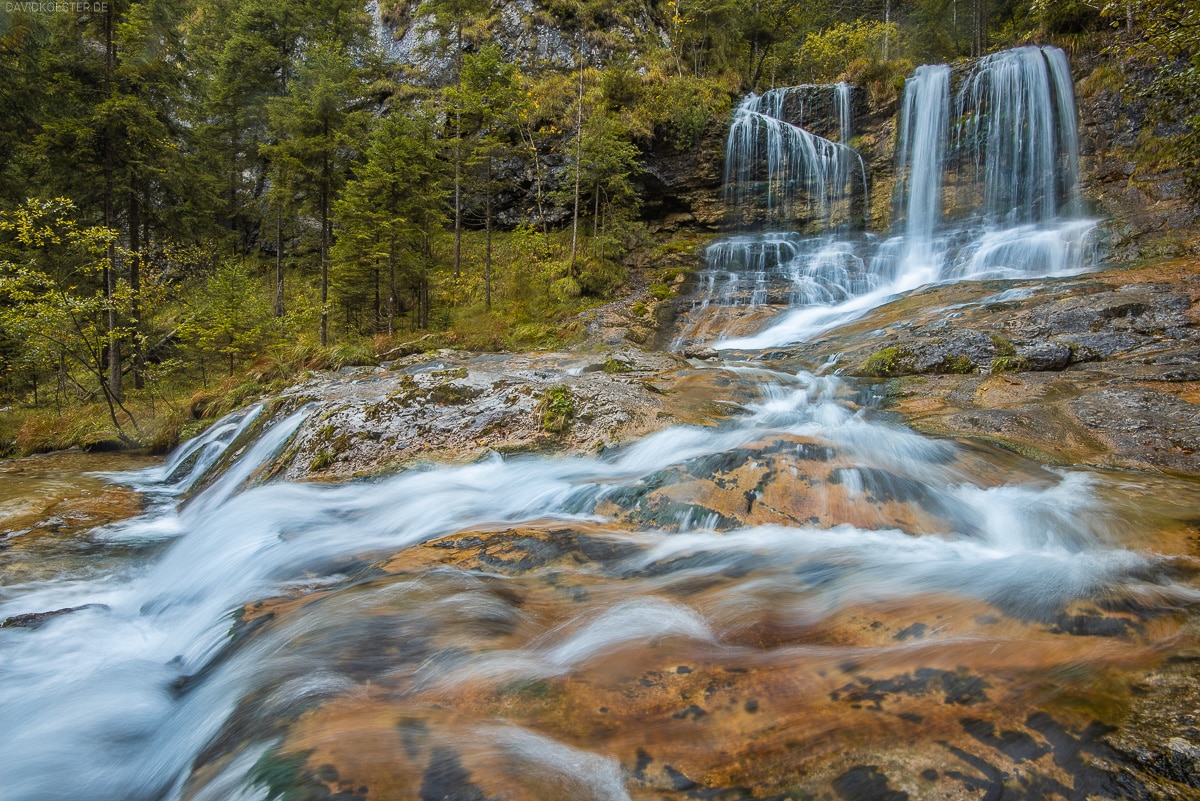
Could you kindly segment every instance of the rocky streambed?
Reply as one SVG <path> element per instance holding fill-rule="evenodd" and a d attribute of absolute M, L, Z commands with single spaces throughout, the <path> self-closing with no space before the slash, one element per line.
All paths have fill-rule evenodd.
<path fill-rule="evenodd" d="M 7 626 L 40 654 L 37 669 L 11 675 L 6 693 L 62 672 L 83 689 L 121 665 L 123 703 L 166 711 L 137 738 L 120 740 L 123 716 L 57 714 L 59 740 L 109 743 L 107 762 L 81 774 L 114 797 L 155 784 L 137 740 L 172 759 L 180 798 L 568 799 L 1197 798 L 1200 631 L 1195 618 L 1200 490 L 1182 448 L 1194 431 L 1195 292 L 1184 265 L 1035 282 L 966 284 L 922 290 L 815 342 L 737 360 L 694 349 L 688 358 L 620 344 L 621 308 L 608 309 L 598 339 L 577 352 L 479 355 L 440 352 L 310 378 L 229 428 L 236 434 L 178 512 L 122 492 L 53 539 L 53 525 L 22 521 L 5 542 Z M 1134 412 L 1118 400 L 1135 391 L 1159 400 L 1141 428 L 1114 429 Z M 81 568 L 103 554 L 126 583 L 118 586 Z M 30 765 L 57 748 L 35 737 L 12 764 Z M 296 426 L 286 445 L 258 456 L 255 449 L 281 427 Z M 998 414 L 1008 428 L 968 427 L 969 415 Z M 119 635 L 128 628 L 151 652 L 132 656 Z M 940 434 L 923 438 L 893 423 L 899 418 Z M 1020 433 L 1023 419 L 1048 420 L 1038 435 Z M 57 574 L 77 576 L 67 592 L 50 583 Z M 77 705 L 71 692 L 40 703 Z M 1133 440 L 1104 439 L 1105 424 Z"/>
<path fill-rule="evenodd" d="M 1196 475 L 1200 470 L 1200 273 L 1192 262 L 1180 261 L 1146 267 L 1119 268 L 1067 278 L 1012 281 L 987 281 L 931 287 L 901 298 L 813 342 L 774 351 L 761 357 L 776 363 L 821 364 L 836 357 L 837 369 L 875 387 L 883 409 L 897 413 L 907 424 L 927 433 L 986 441 L 1052 465 L 1089 465 Z"/>
<path fill-rule="evenodd" d="M 669 329 L 650 331 L 630 300 L 596 312 L 592 340 L 573 352 L 516 354 L 429 353 L 311 377 L 249 414 L 220 424 L 222 449 L 179 507 L 156 487 L 175 478 L 65 477 L 88 469 L 69 453 L 7 463 L 0 622 L 17 657 L 1 695 L 17 721 L 50 709 L 53 737 L 81 753 L 107 742 L 100 761 L 53 775 L 117 798 L 166 790 L 191 801 L 222 798 L 515 799 L 1200 799 L 1200 620 L 1200 485 L 1197 481 L 1200 284 L 1186 261 L 1062 278 L 933 286 L 899 298 L 809 343 L 744 354 L 690 347 L 677 355 L 636 345 L 672 339 Z M 59 746 L 31 734 L 4 777 L 33 799 Z M 120 709 L 141 709 L 133 738 L 125 714 L 106 713 L 112 670 L 121 671 Z M 686 294 L 653 308 L 657 326 L 691 304 Z M 180 476 L 208 458 L 200 448 L 173 468 Z M 747 313 L 759 326 L 778 310 L 766 304 Z"/>

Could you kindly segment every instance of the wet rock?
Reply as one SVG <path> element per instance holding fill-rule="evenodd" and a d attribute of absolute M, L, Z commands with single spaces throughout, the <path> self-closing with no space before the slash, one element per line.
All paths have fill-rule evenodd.
<path fill-rule="evenodd" d="M 682 351 L 682 355 L 686 358 L 692 358 L 705 360 L 719 357 L 719 352 L 710 347 L 704 346 L 689 346 Z"/>
<path fill-rule="evenodd" d="M 1075 400 L 1068 407 L 1075 417 L 1092 432 L 1110 445 L 1114 452 L 1136 456 L 1156 466 L 1187 471 L 1200 469 L 1196 455 L 1200 450 L 1200 406 L 1170 394 L 1143 388 L 1103 388 Z"/>
<path fill-rule="evenodd" d="M 1055 371 L 1064 369 L 1071 362 L 1072 350 L 1070 346 L 1059 342 L 1040 342 L 1031 344 L 1019 344 L 1015 346 L 1016 355 L 1024 369 L 1031 371 Z"/>
<path fill-rule="evenodd" d="M 964 673 L 928 668 L 920 668 L 915 671 L 887 679 L 875 679 L 863 676 L 831 693 L 831 700 L 854 704 L 869 702 L 875 710 L 882 709 L 883 702 L 897 696 L 922 696 L 930 694 L 943 694 L 945 704 L 960 705 L 971 705 L 987 701 L 988 683 L 979 677 Z"/>
<path fill-rule="evenodd" d="M 449 748 L 440 747 L 434 749 L 429 766 L 423 777 L 419 793 L 420 801 L 486 801 L 487 798 L 479 786 L 471 781 L 470 774 L 463 766 L 457 754 Z"/>
<path fill-rule="evenodd" d="M 86 609 L 95 609 L 108 610 L 108 606 L 104 604 L 93 603 L 72 607 L 63 608 L 50 611 L 17 615 L 6 618 L 0 622 L 0 628 L 23 628 L 36 629 L 55 618 Z"/>
<path fill-rule="evenodd" d="M 491 457 L 496 454 L 549 449 L 590 452 L 663 428 L 673 420 L 664 397 L 648 388 L 645 380 L 669 372 L 683 363 L 671 356 L 627 348 L 600 354 L 468 355 L 448 351 L 398 359 L 390 369 L 346 376 L 326 374 L 286 391 L 284 402 L 314 406 L 290 444 L 262 474 L 292 480 L 310 478 L 335 479 L 399 469 L 423 460 L 466 460 Z M 553 416 L 547 410 L 548 397 L 555 401 Z"/>
<path fill-rule="evenodd" d="M 795 346 L 773 358 L 816 367 L 835 354 L 850 373 L 889 381 L 874 390 L 886 408 L 900 412 L 911 425 L 927 433 L 982 439 L 1049 464 L 1089 464 L 1200 473 L 1200 432 L 1200 275 L 1184 262 L 1132 270 L 1114 270 L 1055 280 L 974 283 L 932 288 L 900 298 L 817 342 Z"/>
<path fill-rule="evenodd" d="M 832 784 L 834 790 L 843 801 L 906 801 L 910 797 L 907 793 L 891 789 L 887 777 L 880 773 L 878 766 L 858 766 L 836 778 Z"/>
<path fill-rule="evenodd" d="M 885 470 L 863 467 L 850 455 L 840 455 L 824 441 L 798 436 L 788 436 L 768 439 L 714 455 L 696 458 L 650 475 L 639 482 L 601 496 L 595 511 L 638 526 L 647 526 L 670 531 L 696 527 L 721 530 L 758 525 L 824 526 L 846 521 L 863 528 L 897 528 L 907 531 L 952 531 L 957 526 L 938 496 L 922 483 Z"/>
<path fill-rule="evenodd" d="M 1187 795 L 1179 793 L 1180 787 L 1200 790 L 1200 730 L 1196 713 L 1200 708 L 1200 689 L 1195 682 L 1194 663 L 1176 662 L 1131 678 L 1131 686 L 1138 689 L 1124 726 L 1104 731 L 1103 744 L 1110 747 L 1116 760 L 1133 767 L 1136 774 L 1148 786 L 1160 785 L 1165 778 L 1170 794 L 1158 797 L 1200 797 L 1194 793 Z"/>

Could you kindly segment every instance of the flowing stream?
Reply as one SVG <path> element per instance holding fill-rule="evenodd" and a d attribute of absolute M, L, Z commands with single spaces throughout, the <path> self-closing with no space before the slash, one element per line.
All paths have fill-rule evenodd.
<path fill-rule="evenodd" d="M 752 402 L 714 395 L 730 411 L 705 426 L 675 426 L 596 457 L 517 456 L 337 485 L 253 482 L 254 473 L 282 450 L 308 411 L 266 421 L 257 406 L 223 419 L 161 465 L 102 476 L 141 494 L 143 513 L 65 537 L 79 553 L 34 572 L 40 549 L 7 539 L 0 608 L 0 795 L 5 801 L 310 798 L 463 799 L 801 798 L 831 790 L 840 798 L 901 798 L 888 792 L 971 797 L 1009 768 L 1080 794 L 1104 778 L 1077 756 L 1096 746 L 1085 728 L 1110 700 L 1111 675 L 1153 662 L 1182 639 L 1180 612 L 1198 599 L 1177 557 L 1146 551 L 1145 529 L 1181 517 L 1197 500 L 1177 485 L 1136 485 L 1135 479 L 1080 470 L 1050 470 L 1006 454 L 922 436 L 878 417 L 870 397 L 832 374 L 730 361 L 712 369 Z M 786 269 L 793 316 L 726 348 L 765 347 L 841 319 L 912 282 L 910 270 L 942 279 L 1081 268 L 1045 254 L 1082 247 L 1088 224 L 1047 209 L 1071 179 L 1020 199 L 1037 209 L 1030 215 L 999 212 L 1012 198 L 989 198 L 980 222 L 954 229 L 938 222 L 940 189 L 928 185 L 907 206 L 906 233 L 870 246 L 893 267 L 876 269 L 846 240 L 784 233 L 737 238 L 713 245 L 712 259 L 740 262 L 713 270 L 713 288 L 731 281 L 761 304 L 774 290 L 758 275 Z M 961 132 L 948 130 L 946 106 L 924 107 L 924 94 L 950 102 L 947 70 L 923 67 L 911 82 L 903 114 L 910 199 L 940 153 L 932 137 L 1005 138 L 960 109 Z M 1066 102 L 1055 52 L 1029 49 L 983 61 L 958 96 L 967 109 L 996 108 L 1008 91 L 992 68 L 1024 74 L 1039 57 L 1054 80 L 1039 102 Z M 1028 127 L 1067 137 L 1060 109 Z M 826 164 L 824 178 L 848 181 L 843 166 Z M 98 548 L 106 553 L 102 570 L 88 567 Z"/>

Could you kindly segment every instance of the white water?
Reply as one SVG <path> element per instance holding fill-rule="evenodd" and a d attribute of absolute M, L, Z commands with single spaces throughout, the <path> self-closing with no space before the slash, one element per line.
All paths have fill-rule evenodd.
<path fill-rule="evenodd" d="M 855 192 L 865 197 L 866 173 L 864 161 L 848 144 L 850 133 L 850 89 L 845 83 L 827 87 L 792 87 L 768 90 L 762 96 L 751 94 L 736 108 L 727 143 L 725 171 L 726 198 L 738 209 L 746 210 L 756 206 L 767 219 L 790 222 L 801 216 L 805 220 L 819 220 L 827 228 L 837 219 L 849 221 L 850 211 L 847 207 Z M 805 112 L 802 91 L 831 94 L 839 116 L 840 141 L 836 142 L 813 133 L 800 126 Z M 789 102 L 796 107 L 791 116 L 798 122 L 787 121 Z"/>
<path fill-rule="evenodd" d="M 594 521 L 597 502 L 666 468 L 778 434 L 812 436 L 848 460 L 843 482 L 866 494 L 879 469 L 928 496 L 958 526 L 955 535 L 915 537 L 893 530 L 762 527 L 729 532 L 648 530 L 627 535 L 643 549 L 627 563 L 633 572 L 683 554 L 710 554 L 700 566 L 668 573 L 655 584 L 631 584 L 614 604 L 584 605 L 574 618 L 516 651 L 464 652 L 405 669 L 410 686 L 564 675 L 631 645 L 669 639 L 703 643 L 720 651 L 723 637 L 757 609 L 769 607 L 797 621 L 818 620 L 849 604 L 942 591 L 993 603 L 1011 614 L 1040 614 L 1070 601 L 1137 586 L 1148 559 L 1111 544 L 1087 474 L 1045 474 L 1036 484 L 980 485 L 953 463 L 957 446 L 870 421 L 836 401 L 840 385 L 833 379 L 749 370 L 767 394 L 722 428 L 675 427 L 650 436 L 608 458 L 520 458 L 404 474 L 379 483 L 340 485 L 275 484 L 238 491 L 247 476 L 285 444 L 304 414 L 277 423 L 217 482 L 181 510 L 159 509 L 149 515 L 169 518 L 178 538 L 162 556 L 103 578 L 5 587 L 0 617 L 95 604 L 32 629 L 0 629 L 1 786 L 8 801 L 176 799 L 195 759 L 241 705 L 255 703 L 259 718 L 354 690 L 358 680 L 340 671 L 318 632 L 337 631 L 337 655 L 357 647 L 350 625 L 376 597 L 352 592 L 356 582 L 339 567 L 347 559 L 373 558 L 461 530 L 549 520 Z M 312 613 L 230 652 L 231 615 L 246 603 L 298 589 L 346 591 Z M 392 605 L 410 594 L 425 616 L 451 627 L 510 614 L 461 587 L 432 605 L 427 582 L 392 585 Z M 734 585 L 700 610 L 671 597 L 673 585 L 720 570 L 749 555 L 761 566 L 756 580 Z M 615 762 L 521 731 L 505 747 L 574 755 L 582 774 L 607 777 L 591 797 L 622 798 Z M 173 472 L 161 469 L 127 477 L 133 484 Z M 220 781 L 243 785 L 252 759 L 236 774 Z M 219 423 L 214 432 L 244 423 L 237 417 Z"/>
<path fill-rule="evenodd" d="M 1137 595 L 1196 600 L 1158 575 L 1156 559 L 1124 549 L 1087 473 L 1026 468 L 1006 484 L 974 474 L 963 448 L 873 420 L 846 401 L 839 379 L 732 365 L 725 369 L 758 382 L 762 397 L 717 427 L 675 426 L 601 458 L 511 458 L 407 473 L 375 483 L 246 485 L 304 421 L 304 412 L 275 423 L 205 490 L 183 506 L 155 506 L 142 518 L 96 533 L 107 540 L 172 539 L 160 555 L 135 555 L 111 574 L 3 587 L 0 618 L 82 606 L 33 628 L 0 628 L 0 793 L 6 801 L 136 801 L 180 798 L 200 755 L 242 715 L 265 731 L 231 756 L 193 796 L 198 799 L 264 799 L 267 791 L 251 779 L 256 762 L 280 743 L 268 722 L 330 699 L 371 693 L 371 684 L 344 657 L 396 640 L 379 673 L 398 696 L 467 684 L 497 688 L 515 680 L 569 676 L 638 648 L 682 642 L 713 657 L 746 651 L 730 639 L 767 612 L 797 625 L 817 623 L 848 608 L 939 594 L 985 604 L 1018 619 L 1044 619 L 1076 601 Z M 848 525 L 760 526 L 715 533 L 686 515 L 659 528 L 609 529 L 605 536 L 635 547 L 592 594 L 527 640 L 488 648 L 487 631 L 540 625 L 535 613 L 515 608 L 487 588 L 504 577 L 446 567 L 376 586 L 367 565 L 416 545 L 451 534 L 530 524 L 604 522 L 601 503 L 649 482 L 667 468 L 785 435 L 806 438 L 838 455 L 840 490 L 866 503 L 882 482 L 937 509 L 954 530 L 936 535 Z M 763 347 L 812 335 L 923 281 L 983 275 L 1053 274 L 1077 267 L 1086 221 L 987 227 L 962 247 L 943 246 L 945 226 L 930 222 L 939 192 L 930 189 L 909 213 L 910 232 L 882 241 L 776 235 L 714 246 L 715 273 L 754 303 L 766 302 L 772 276 L 784 278 L 797 309 L 766 333 L 724 347 Z M 455 748 L 502 761 L 534 787 L 552 786 L 564 798 L 626 799 L 630 765 L 498 719 L 480 720 L 458 733 Z M 226 418 L 156 469 L 121 479 L 148 492 L 179 493 L 194 485 L 260 413 L 254 409 Z M 272 624 L 230 640 L 239 610 L 258 599 L 319 592 L 325 597 Z M 422 622 L 452 644 L 425 657 L 403 658 L 417 648 L 396 616 Z M 750 571 L 696 599 L 685 587 L 735 567 Z M 915 87 L 910 134 L 924 146 L 942 131 L 921 124 Z M 911 264 L 917 239 L 930 247 L 926 258 L 946 264 Z M 915 152 L 904 160 L 916 172 L 924 157 Z M 667 569 L 680 556 L 701 557 Z"/>
<path fill-rule="evenodd" d="M 1092 267 L 1094 221 L 1082 217 L 1078 173 L 1079 147 L 1071 77 L 1066 56 L 1057 48 L 1025 47 L 981 58 L 953 93 L 950 69 L 944 65 L 923 65 L 906 81 L 896 152 L 896 184 L 892 235 L 883 239 L 861 234 L 827 233 L 813 240 L 785 232 L 735 236 L 712 244 L 706 254 L 706 269 L 694 312 L 698 319 L 712 307 L 762 306 L 788 296 L 788 310 L 763 332 L 711 342 L 717 349 L 756 350 L 798 342 L 855 319 L 898 295 L 932 283 L 995 278 L 1024 278 L 1075 274 Z M 754 174 L 743 162 L 758 155 L 741 109 L 731 127 L 729 150 L 740 154 L 735 175 Z M 677 347 L 707 334 L 700 324 L 677 341 Z M 762 258 L 783 239 L 790 247 L 773 261 Z M 749 297 L 742 289 L 751 276 L 761 289 Z M 836 252 L 841 270 L 831 269 L 826 254 Z M 771 163 L 788 163 L 787 155 L 770 155 Z M 726 194 L 732 202 L 748 202 L 740 193 Z M 769 145 L 786 149 L 789 141 L 781 137 Z"/>

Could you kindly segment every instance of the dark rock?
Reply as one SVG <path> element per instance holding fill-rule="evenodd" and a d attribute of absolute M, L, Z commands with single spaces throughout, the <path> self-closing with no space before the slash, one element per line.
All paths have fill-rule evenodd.
<path fill-rule="evenodd" d="M 1065 368 L 1071 360 L 1072 350 L 1068 345 L 1057 342 L 1040 342 L 1035 344 L 1016 345 L 1016 354 L 1025 369 L 1031 371 L 1057 371 Z"/>
<path fill-rule="evenodd" d="M 966 732 L 981 743 L 1002 752 L 1016 763 L 1036 760 L 1049 751 L 1045 746 L 1039 745 L 1028 733 L 1017 731 L 1004 731 L 997 733 L 993 724 L 983 720 L 964 718 L 960 722 Z"/>
<path fill-rule="evenodd" d="M 434 747 L 429 766 L 423 777 L 419 793 L 420 801 L 486 801 L 486 797 L 480 787 L 471 781 L 469 772 L 463 767 L 457 753 L 446 747 Z"/>
<path fill-rule="evenodd" d="M 927 630 L 927 626 L 923 623 L 917 622 L 907 627 L 896 634 L 893 638 L 899 641 L 905 641 L 911 639 L 923 639 Z"/>
<path fill-rule="evenodd" d="M 832 781 L 832 786 L 834 790 L 843 801 L 906 801 L 909 797 L 907 793 L 890 789 L 887 777 L 879 772 L 878 766 L 856 766 Z"/>
<path fill-rule="evenodd" d="M 94 609 L 109 610 L 108 606 L 104 604 L 97 604 L 93 603 L 74 607 L 68 607 L 50 611 L 17 615 L 6 618 L 0 622 L 0 628 L 24 628 L 37 629 L 49 621 L 57 617 L 86 609 Z"/>

